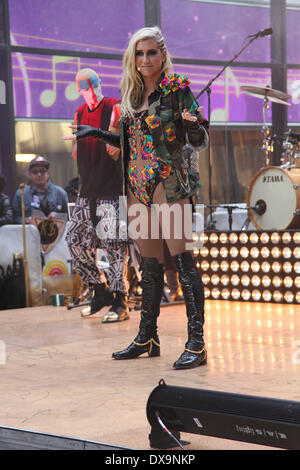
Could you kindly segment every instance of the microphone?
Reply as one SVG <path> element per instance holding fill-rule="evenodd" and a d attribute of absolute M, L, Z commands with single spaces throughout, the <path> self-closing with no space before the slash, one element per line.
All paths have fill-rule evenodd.
<path fill-rule="evenodd" d="M 259 37 L 263 37 L 268 36 L 273 34 L 273 29 L 271 28 L 268 28 L 261 30 L 257 33 L 252 35 L 247 36 L 250 37 L 255 37 L 255 38 Z"/>

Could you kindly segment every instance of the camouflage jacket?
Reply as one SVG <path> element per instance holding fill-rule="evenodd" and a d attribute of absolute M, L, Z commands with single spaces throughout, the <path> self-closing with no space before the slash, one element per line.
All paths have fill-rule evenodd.
<path fill-rule="evenodd" d="M 148 116 L 146 120 L 153 139 L 153 144 L 158 157 L 165 161 L 169 167 L 168 175 L 163 180 L 167 201 L 171 202 L 185 198 L 190 197 L 196 193 L 201 186 L 198 174 L 194 173 L 185 159 L 183 153 L 183 146 L 188 143 L 198 150 L 205 148 L 208 144 L 208 123 L 197 109 L 198 105 L 192 92 L 189 87 L 189 80 L 182 75 L 176 74 L 171 75 L 162 75 L 158 81 L 156 89 L 149 97 L 149 103 Z M 127 173 L 127 164 L 129 153 L 128 142 L 126 138 L 126 117 L 121 117 L 120 124 L 120 140 L 123 169 L 125 178 L 124 185 L 126 185 Z M 192 132 L 197 141 L 196 145 L 189 141 L 189 131 L 184 124 L 181 114 L 184 108 L 192 113 L 197 115 L 198 125 Z"/>

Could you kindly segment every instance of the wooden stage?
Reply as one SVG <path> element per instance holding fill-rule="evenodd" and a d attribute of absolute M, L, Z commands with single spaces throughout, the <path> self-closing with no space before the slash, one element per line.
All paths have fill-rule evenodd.
<path fill-rule="evenodd" d="M 162 355 L 158 358 L 149 358 L 145 355 L 136 360 L 116 361 L 111 358 L 111 353 L 127 346 L 135 336 L 139 320 L 139 311 L 132 310 L 128 321 L 112 324 L 102 324 L 100 315 L 86 319 L 81 319 L 79 307 L 68 311 L 66 307 L 49 306 L 1 311 L 0 328 L 0 426 L 4 426 L 88 440 L 136 449 L 149 449 L 148 435 L 150 430 L 146 415 L 146 403 L 151 392 L 162 377 L 167 384 L 196 388 L 300 401 L 300 306 L 287 305 L 207 300 L 205 334 L 209 362 L 206 366 L 184 371 L 173 370 L 172 364 L 182 352 L 186 338 L 186 321 L 184 304 L 162 306 L 159 327 Z M 191 441 L 186 450 L 249 449 L 272 449 L 258 445 L 191 434 L 182 434 L 182 438 Z"/>

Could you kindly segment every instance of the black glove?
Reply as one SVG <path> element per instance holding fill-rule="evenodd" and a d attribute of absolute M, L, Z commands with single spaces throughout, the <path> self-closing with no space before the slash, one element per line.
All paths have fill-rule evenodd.
<path fill-rule="evenodd" d="M 77 140 L 88 137 L 94 137 L 102 140 L 108 144 L 115 147 L 120 148 L 120 135 L 114 134 L 110 132 L 101 130 L 101 129 L 86 125 L 77 125 L 77 131 L 73 132 L 76 136 Z"/>
<path fill-rule="evenodd" d="M 183 123 L 185 132 L 187 133 L 190 144 L 194 146 L 200 146 L 202 145 L 205 138 L 205 130 L 203 126 L 197 121 L 192 121 L 184 119 L 183 118 Z"/>

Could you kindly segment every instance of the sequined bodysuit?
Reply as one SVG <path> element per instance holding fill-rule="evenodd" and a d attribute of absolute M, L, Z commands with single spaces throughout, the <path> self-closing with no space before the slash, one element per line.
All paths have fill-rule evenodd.
<path fill-rule="evenodd" d="M 136 198 L 146 205 L 151 207 L 154 192 L 157 186 L 170 172 L 170 165 L 166 162 L 157 156 L 153 143 L 153 139 L 146 121 L 149 112 L 146 110 L 136 114 L 134 118 L 128 119 L 128 124 L 126 128 L 130 151 L 128 165 L 128 182 L 129 188 Z"/>

